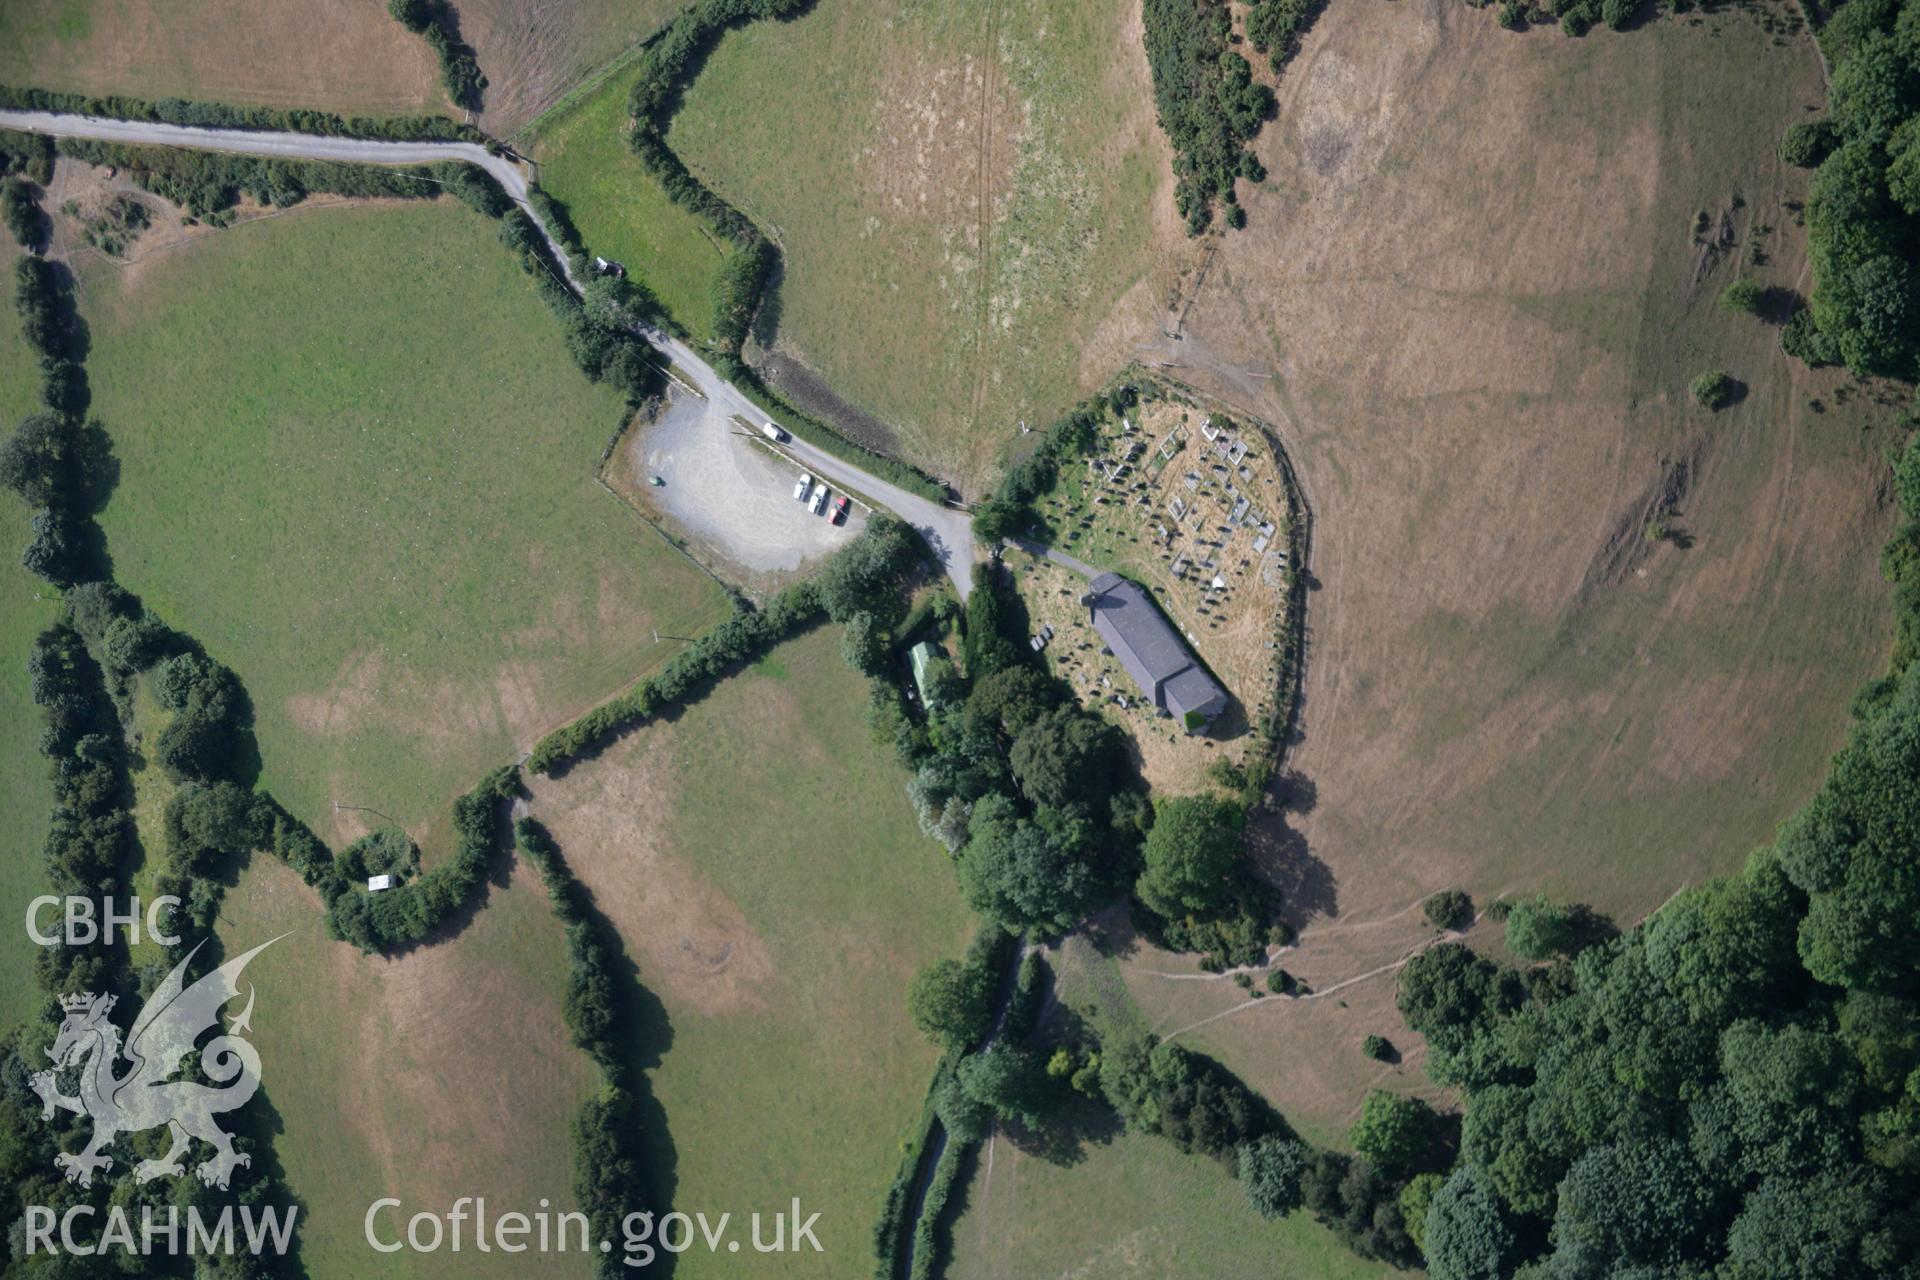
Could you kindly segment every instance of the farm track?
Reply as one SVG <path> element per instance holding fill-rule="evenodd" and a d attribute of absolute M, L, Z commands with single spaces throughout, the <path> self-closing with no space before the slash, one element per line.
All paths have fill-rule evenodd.
<path fill-rule="evenodd" d="M 532 206 L 525 174 L 513 160 L 473 143 L 371 140 L 282 132 L 217 129 L 44 112 L 0 110 L 0 127 L 69 138 L 357 165 L 412 165 L 454 161 L 476 165 L 494 178 L 542 233 L 568 287 L 578 295 L 583 290 L 569 267 L 566 251 Z M 859 493 L 903 519 L 922 535 L 963 599 L 971 592 L 974 559 L 971 516 L 907 491 L 796 436 L 782 444 L 787 454 L 835 484 Z M 633 331 L 694 381 L 696 391 L 725 414 L 737 414 L 750 421 L 765 421 L 766 415 L 748 396 L 718 374 L 694 350 L 667 332 L 637 325 Z"/>
<path fill-rule="evenodd" d="M 976 221 L 979 284 L 976 354 L 977 371 L 970 410 L 970 426 L 977 428 L 988 390 L 990 371 L 992 272 L 991 257 L 992 209 L 993 112 L 994 70 L 997 54 L 995 31 L 996 8 L 992 0 L 986 4 L 977 172 Z"/>

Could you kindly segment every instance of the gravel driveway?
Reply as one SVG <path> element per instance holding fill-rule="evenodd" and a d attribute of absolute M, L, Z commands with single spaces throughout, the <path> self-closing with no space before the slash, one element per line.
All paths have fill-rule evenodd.
<path fill-rule="evenodd" d="M 865 526 L 866 510 L 856 502 L 845 525 L 834 525 L 792 497 L 801 468 L 743 434 L 744 428 L 708 401 L 676 387 L 665 412 L 636 434 L 626 453 L 635 482 L 664 517 L 686 535 L 751 572 L 787 572 L 843 546 Z M 648 488 L 648 475 L 659 474 L 666 484 Z"/>

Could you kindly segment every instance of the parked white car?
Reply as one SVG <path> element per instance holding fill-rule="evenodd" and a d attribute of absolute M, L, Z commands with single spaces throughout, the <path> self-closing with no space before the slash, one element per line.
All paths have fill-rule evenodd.
<path fill-rule="evenodd" d="M 802 473 L 795 487 L 794 497 L 797 501 L 806 502 L 811 495 L 814 485 L 813 479 L 809 473 Z"/>
<path fill-rule="evenodd" d="M 810 506 L 811 514 L 820 515 L 825 509 L 829 495 L 829 487 L 822 483 L 814 493 Z"/>

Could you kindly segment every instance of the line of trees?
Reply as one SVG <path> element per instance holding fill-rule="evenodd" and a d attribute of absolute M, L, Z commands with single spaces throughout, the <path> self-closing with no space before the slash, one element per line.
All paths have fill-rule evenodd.
<path fill-rule="evenodd" d="M 566 929 L 569 970 L 562 1011 L 574 1044 L 593 1058 L 603 1075 L 600 1091 L 584 1103 L 571 1128 L 576 1154 L 574 1188 L 595 1239 L 618 1239 L 622 1217 L 654 1202 L 646 1171 L 640 1097 L 646 1087 L 629 1058 L 635 1046 L 635 1019 L 622 977 L 631 965 L 618 934 L 594 908 L 591 895 L 572 873 L 551 834 L 535 819 L 522 817 L 514 826 L 519 852 L 538 870 L 556 914 Z M 617 1256 L 596 1259 L 595 1275 L 609 1280 L 625 1272 Z"/>
<path fill-rule="evenodd" d="M 1859 375 L 1883 374 L 1911 380 L 1920 369 L 1920 281 L 1915 277 L 1913 244 L 1920 220 L 1920 11 L 1888 0 L 1854 0 L 1840 8 L 1818 37 L 1832 65 L 1829 118 L 1795 124 L 1782 139 L 1782 156 L 1790 163 L 1816 168 L 1806 210 L 1814 284 L 1810 307 L 1792 318 L 1781 335 L 1786 352 L 1811 364 L 1840 363 Z"/>
<path fill-rule="evenodd" d="M 1235 180 L 1263 181 L 1266 173 L 1248 146 L 1275 107 L 1272 91 L 1253 80 L 1247 59 L 1231 46 L 1232 18 L 1226 0 L 1143 0 L 1145 43 L 1159 121 L 1175 152 L 1175 205 L 1193 235 L 1208 227 L 1217 203 L 1226 204 L 1228 226 L 1244 226 L 1245 217 L 1235 196 Z M 1277 20 L 1268 34 L 1269 41 L 1279 35 Z"/>
<path fill-rule="evenodd" d="M 631 405 L 639 403 L 665 384 L 652 349 L 632 328 L 644 318 L 644 299 L 635 294 L 615 292 L 615 284 L 590 284 L 585 298 L 574 293 L 539 228 L 526 213 L 515 205 L 500 220 L 500 238 L 534 282 L 537 291 L 561 323 L 568 353 L 590 381 L 603 382 L 622 391 Z"/>
<path fill-rule="evenodd" d="M 49 884 L 54 892 L 125 902 L 134 891 L 130 878 L 135 837 L 127 749 L 105 676 L 76 627 L 64 622 L 41 632 L 28 656 L 31 690 L 44 722 L 40 749 L 50 762 L 55 802 L 43 855 Z M 45 1068 L 64 1013 L 57 997 L 78 992 L 106 993 L 134 989 L 149 995 L 178 955 L 133 973 L 123 934 L 75 946 L 62 941 L 41 949 L 34 968 L 42 998 L 35 1012 L 0 1038 L 0 1128 L 9 1136 L 0 1146 L 0 1214 L 17 1222 L 29 1205 L 46 1206 L 59 1216 L 84 1204 L 98 1217 L 109 1204 L 197 1207 L 210 1214 L 218 1213 L 217 1193 L 190 1178 L 137 1186 L 130 1162 L 83 1189 L 64 1179 L 54 1162 L 56 1153 L 80 1145 L 84 1120 L 59 1112 L 46 1121 L 25 1081 Z M 263 1095 L 236 1115 L 235 1149 L 253 1158 L 248 1194 L 256 1203 L 285 1204 L 295 1200 L 270 1154 L 269 1105 Z M 177 1275 L 172 1259 L 129 1256 L 120 1262 L 118 1272 L 134 1278 Z M 258 1275 L 300 1275 L 298 1236 L 286 1255 L 258 1260 Z M 203 952 L 203 967 L 219 963 Z M 154 891 L 170 892 L 163 878 Z"/>
<path fill-rule="evenodd" d="M 406 29 L 423 37 L 433 50 L 440 65 L 443 86 L 450 100 L 461 108 L 478 112 L 483 106 L 483 92 L 489 82 L 479 67 L 475 50 L 460 37 L 458 12 L 444 0 L 389 0 L 389 13 Z"/>
<path fill-rule="evenodd" d="M 989 919 L 973 937 L 962 960 L 936 960 L 915 976 L 907 1006 L 917 1026 L 944 1049 L 928 1089 L 919 1123 L 873 1229 L 876 1280 L 894 1280 L 900 1269 L 900 1250 L 911 1246 L 910 1280 L 930 1280 L 943 1272 L 951 1247 L 951 1219 L 958 1209 L 952 1194 L 968 1182 L 980 1142 L 985 1138 L 993 1116 L 991 1103 L 983 1100 L 987 1082 L 1009 1058 L 993 1057 L 987 1069 L 973 1064 L 988 1052 L 983 1043 L 991 1030 L 993 999 L 1020 951 L 1020 940 Z M 1000 1035 L 1000 1044 L 1023 1040 L 1031 1025 L 1015 1013 L 1016 1008 L 1031 1015 L 1039 990 L 1039 962 L 1022 963 Z M 945 1140 L 909 1230 L 908 1215 L 929 1143 Z"/>
<path fill-rule="evenodd" d="M 437 115 L 361 116 L 345 117 L 329 112 L 295 108 L 247 107 L 172 98 L 155 101 L 116 95 L 90 95 L 0 84 L 0 108 L 85 115 L 195 127 L 289 132 L 380 140 L 468 141 L 494 148 L 498 145 L 478 128 Z"/>
<path fill-rule="evenodd" d="M 38 635 L 28 658 L 29 690 L 44 722 L 39 749 L 49 761 L 55 804 L 43 853 L 50 888 L 59 895 L 100 896 L 116 885 L 131 843 L 131 789 L 124 744 L 98 669 L 74 629 L 59 623 Z M 115 977 L 111 947 L 100 943 L 71 947 L 64 943 L 42 950 L 37 970 L 45 990 L 106 989 Z"/>
<path fill-rule="evenodd" d="M 30 690 L 43 720 L 40 750 L 50 763 L 55 801 L 42 854 L 48 883 L 57 893 L 126 901 L 133 892 L 131 872 L 138 864 L 128 741 L 122 724 L 134 676 L 161 661 L 182 642 L 109 580 L 98 575 L 67 582 L 65 617 L 38 636 L 28 658 Z M 42 949 L 34 970 L 44 997 L 37 1012 L 0 1040 L 0 1126 L 10 1137 L 0 1148 L 0 1188 L 4 1188 L 4 1216 L 17 1221 L 27 1205 L 45 1205 L 58 1214 L 84 1203 L 97 1214 L 108 1204 L 162 1203 L 217 1210 L 213 1192 L 191 1179 L 137 1186 L 130 1167 L 83 1190 L 61 1178 L 53 1161 L 56 1151 L 76 1146 L 75 1120 L 59 1112 L 49 1124 L 39 1119 L 25 1080 L 44 1068 L 63 1014 L 56 996 L 82 991 L 103 993 L 134 988 L 148 995 L 185 950 L 186 939 L 162 961 L 133 972 L 123 934 L 72 947 L 63 941 Z M 0 474 L 25 499 L 91 530 L 91 502 L 110 478 L 100 428 L 63 411 L 31 415 L 0 450 Z M 228 782 L 185 781 L 164 815 L 165 850 L 149 883 L 154 894 L 176 894 L 204 937 L 216 909 L 221 885 L 198 860 L 202 844 L 263 800 Z M 40 259 L 26 259 L 20 280 L 23 325 L 49 382 L 78 374 L 85 338 L 63 275 Z M 267 1204 L 293 1201 L 270 1152 L 269 1105 L 263 1096 L 239 1112 L 235 1147 L 254 1158 L 250 1195 Z M 209 718 L 224 718 L 201 685 L 217 678 L 209 668 L 177 671 L 158 695 L 176 711 L 194 705 Z M 129 1276 L 172 1274 L 169 1261 L 134 1259 L 121 1265 Z M 299 1273 L 298 1242 L 286 1256 L 262 1262 L 262 1275 Z M 153 749 L 170 753 L 181 744 L 164 731 Z M 218 940 L 200 959 L 207 968 L 218 963 Z M 199 752 L 184 749 L 174 763 L 198 763 Z M 178 914 L 161 927 L 180 932 Z"/>
<path fill-rule="evenodd" d="M 301 203 L 309 194 L 324 193 L 360 198 L 429 199 L 444 195 L 453 195 L 487 216 L 499 219 L 513 203 L 486 172 L 457 160 L 410 166 L 358 165 L 106 142 L 86 139 L 62 139 L 58 152 L 91 165 L 119 167 L 140 187 L 188 211 L 193 216 L 217 222 L 244 195 L 267 207 L 286 207 Z"/>
<path fill-rule="evenodd" d="M 40 377 L 43 411 L 27 415 L 0 449 L 0 482 L 36 509 L 30 521 L 34 536 L 20 559 L 28 570 L 61 588 L 102 574 L 103 541 L 91 516 L 110 482 L 114 467 L 104 429 L 83 417 L 89 401 L 84 369 L 87 335 L 74 303 L 68 269 L 31 254 L 15 263 L 15 303 L 25 344 L 34 355 Z"/>

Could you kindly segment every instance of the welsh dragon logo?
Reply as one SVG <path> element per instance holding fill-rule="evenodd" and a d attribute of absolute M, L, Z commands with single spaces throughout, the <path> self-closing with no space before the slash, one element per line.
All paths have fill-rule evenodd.
<path fill-rule="evenodd" d="M 43 1118 L 51 1119 L 58 1107 L 92 1119 L 92 1139 L 80 1154 L 59 1153 L 54 1159 L 68 1181 L 90 1187 L 94 1172 L 109 1169 L 114 1161 L 103 1153 L 118 1135 L 167 1126 L 173 1143 L 162 1158 L 140 1161 L 133 1173 L 140 1183 L 185 1173 L 180 1158 L 196 1138 L 214 1147 L 215 1155 L 194 1170 L 207 1186 L 227 1189 L 234 1168 L 250 1165 L 250 1157 L 233 1150 L 231 1137 L 215 1123 L 214 1116 L 243 1106 L 258 1090 L 261 1064 L 256 1049 L 235 1033 L 249 1031 L 254 992 L 249 985 L 247 1005 L 222 1034 L 209 1041 L 200 1052 L 200 1070 L 219 1087 L 175 1079 L 202 1032 L 217 1026 L 221 1009 L 238 994 L 240 972 L 276 938 L 223 964 L 188 987 L 183 976 L 199 945 L 170 972 L 139 1012 L 122 1050 L 119 1028 L 109 1018 L 117 997 L 90 993 L 62 996 L 65 1018 L 49 1056 L 55 1067 L 31 1076 L 30 1085 L 43 1101 Z M 58 1072 L 78 1068 L 78 1096 L 59 1093 Z M 118 1075 L 123 1057 L 132 1067 Z"/>

